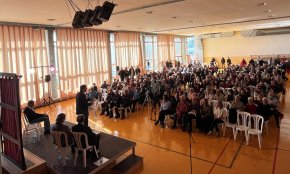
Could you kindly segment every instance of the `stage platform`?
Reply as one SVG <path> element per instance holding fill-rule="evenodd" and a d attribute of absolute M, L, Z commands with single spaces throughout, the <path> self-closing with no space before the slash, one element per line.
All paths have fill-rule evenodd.
<path fill-rule="evenodd" d="M 63 167 L 60 160 L 55 159 L 55 154 L 56 152 L 51 135 L 41 135 L 41 139 L 39 143 L 32 143 L 32 137 L 28 136 L 23 138 L 24 140 L 24 148 L 37 156 L 45 161 L 48 168 L 52 173 L 67 174 L 92 173 L 132 173 L 132 169 L 136 168 L 136 166 L 143 167 L 143 159 L 135 154 L 135 149 L 136 143 L 131 141 L 108 134 L 101 132 L 100 144 L 100 148 L 101 156 L 109 159 L 110 160 L 100 166 L 95 165 L 96 160 L 89 157 L 87 159 L 87 167 L 83 168 L 82 155 L 79 156 L 76 167 L 73 166 L 73 160 L 74 155 L 70 152 L 71 150 L 69 147 L 68 152 L 68 158 L 66 162 L 67 163 L 66 167 Z M 123 155 L 131 150 L 133 154 L 125 157 Z M 73 126 L 72 123 L 67 122 L 66 125 Z"/>

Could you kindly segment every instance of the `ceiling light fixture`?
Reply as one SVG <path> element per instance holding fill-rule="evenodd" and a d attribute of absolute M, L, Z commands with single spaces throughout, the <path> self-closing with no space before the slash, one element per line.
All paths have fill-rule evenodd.
<path fill-rule="evenodd" d="M 55 21 L 57 19 L 50 18 L 48 19 L 46 20 L 48 21 Z"/>
<path fill-rule="evenodd" d="M 264 10 L 265 13 L 271 13 L 273 11 L 271 10 Z"/>
<path fill-rule="evenodd" d="M 152 12 L 154 11 L 148 11 L 145 13 L 150 14 L 154 13 Z"/>
<path fill-rule="evenodd" d="M 261 2 L 263 3 L 260 3 L 256 4 L 260 7 L 265 6 L 268 4 L 265 2 Z"/>
<path fill-rule="evenodd" d="M 269 17 L 275 17 L 275 14 L 271 14 L 269 15 L 267 16 Z"/>
<path fill-rule="evenodd" d="M 178 16 L 174 16 L 170 18 L 175 19 L 178 18 L 176 17 Z"/>

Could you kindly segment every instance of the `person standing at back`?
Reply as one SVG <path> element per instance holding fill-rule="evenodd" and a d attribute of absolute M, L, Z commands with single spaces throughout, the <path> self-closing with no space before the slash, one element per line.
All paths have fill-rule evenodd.
<path fill-rule="evenodd" d="M 221 59 L 222 69 L 226 68 L 225 67 L 225 58 L 223 56 Z"/>
<path fill-rule="evenodd" d="M 231 64 L 231 60 L 229 56 L 227 59 L 228 68 Z"/>
<path fill-rule="evenodd" d="M 81 92 L 77 93 L 76 98 L 76 114 L 83 114 L 85 118 L 84 125 L 88 126 L 88 121 L 89 111 L 88 107 L 90 106 L 90 102 L 87 98 L 85 93 L 87 92 L 87 86 L 85 85 L 81 85 L 80 87 L 80 91 Z"/>

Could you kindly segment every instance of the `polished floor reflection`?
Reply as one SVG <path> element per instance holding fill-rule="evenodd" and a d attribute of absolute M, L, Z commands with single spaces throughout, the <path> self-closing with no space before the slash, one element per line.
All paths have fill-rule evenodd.
<path fill-rule="evenodd" d="M 245 145 L 245 139 L 243 134 L 238 135 L 237 141 L 233 141 L 231 130 L 228 129 L 226 136 L 217 138 L 213 135 L 209 136 L 195 131 L 192 136 L 195 143 L 192 143 L 192 169 L 194 174 L 204 174 L 208 173 L 217 174 L 251 174 L 255 173 L 270 174 L 284 174 L 289 173 L 290 169 L 289 163 L 290 159 L 290 100 L 289 96 L 290 82 L 287 82 L 287 93 L 281 102 L 281 109 L 285 116 L 281 123 L 281 130 L 275 128 L 274 120 L 270 120 L 269 130 L 269 134 L 263 134 L 262 149 L 259 149 L 257 137 L 252 136 L 248 146 Z M 190 158 L 189 137 L 187 133 L 183 132 L 179 129 L 162 128 L 154 125 L 154 122 L 150 120 L 150 115 L 146 106 L 144 109 L 129 115 L 129 118 L 123 120 L 117 119 L 111 119 L 105 116 L 100 116 L 99 111 L 96 113 L 90 112 L 89 121 L 89 125 L 93 128 L 137 142 L 136 153 L 144 158 L 144 168 L 135 173 L 150 174 L 164 173 L 171 174 L 185 174 L 190 173 Z M 67 114 L 67 120 L 76 123 L 75 106 L 75 99 L 57 103 L 53 109 L 45 108 L 38 109 L 38 112 L 49 112 L 50 119 L 53 124 L 57 114 L 63 112 Z"/>

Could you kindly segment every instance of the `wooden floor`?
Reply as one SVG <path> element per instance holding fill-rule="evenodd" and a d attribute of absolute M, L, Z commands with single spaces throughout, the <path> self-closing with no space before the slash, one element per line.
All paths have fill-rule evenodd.
<path fill-rule="evenodd" d="M 230 129 L 225 137 L 216 138 L 214 135 L 208 136 L 198 132 L 193 132 L 193 138 L 196 144 L 192 144 L 192 165 L 193 173 L 198 174 L 205 174 L 209 173 L 216 174 L 251 174 L 255 173 L 270 174 L 288 174 L 290 170 L 290 81 L 287 84 L 287 94 L 282 100 L 281 105 L 281 109 L 285 116 L 281 123 L 281 130 L 275 128 L 274 120 L 270 120 L 269 135 L 263 134 L 262 150 L 258 148 L 257 138 L 252 136 L 248 146 L 245 145 L 245 140 L 243 134 L 238 135 L 237 141 L 234 143 Z M 190 173 L 190 160 L 189 139 L 188 134 L 178 129 L 173 130 L 169 128 L 162 128 L 154 125 L 150 118 L 148 111 L 144 107 L 144 110 L 130 115 L 126 120 L 115 120 L 98 114 L 90 113 L 89 124 L 92 128 L 101 130 L 136 142 L 136 154 L 143 157 L 144 163 L 144 167 L 135 173 L 150 174 L 162 173 L 171 174 L 186 174 Z M 52 123 L 54 122 L 56 115 L 62 112 L 67 113 L 67 120 L 71 122 L 75 122 L 75 100 L 74 99 L 55 104 L 58 105 L 51 110 L 47 108 L 38 109 L 39 112 L 51 111 L 48 114 Z"/>

